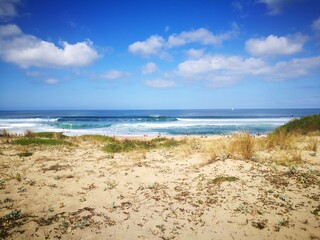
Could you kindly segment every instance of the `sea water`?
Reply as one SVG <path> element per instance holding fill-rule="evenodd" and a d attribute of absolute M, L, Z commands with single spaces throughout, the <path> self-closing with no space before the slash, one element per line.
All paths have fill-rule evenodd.
<path fill-rule="evenodd" d="M 320 109 L 226 109 L 222 110 L 217 110 L 116 110 L 60 111 L 0 111 L 0 130 L 4 129 L 14 133 L 23 133 L 27 130 L 38 132 L 48 131 L 61 132 L 67 135 L 99 134 L 113 136 L 141 136 L 146 135 L 151 136 L 155 136 L 160 134 L 165 136 L 180 135 L 223 135 L 230 134 L 237 131 L 248 131 L 253 134 L 266 134 L 277 127 L 286 123 L 294 118 L 320 113 Z"/>

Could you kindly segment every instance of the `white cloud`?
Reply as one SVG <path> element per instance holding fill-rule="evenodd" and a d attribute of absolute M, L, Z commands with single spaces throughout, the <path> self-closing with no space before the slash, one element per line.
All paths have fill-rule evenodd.
<path fill-rule="evenodd" d="M 179 64 L 176 74 L 184 78 L 194 80 L 205 80 L 209 83 L 208 86 L 215 87 L 221 87 L 231 85 L 239 81 L 244 78 L 251 77 L 262 77 L 268 80 L 279 81 L 292 79 L 307 76 L 312 74 L 320 68 L 320 56 L 305 58 L 297 58 L 287 61 L 276 62 L 275 64 L 270 64 L 259 58 L 243 58 L 239 56 L 209 55 L 208 55 L 196 60 L 188 60 Z"/>
<path fill-rule="evenodd" d="M 100 78 L 111 80 L 123 78 L 130 76 L 130 74 L 126 72 L 115 70 L 110 70 L 105 73 L 101 75 L 100 74 Z"/>
<path fill-rule="evenodd" d="M 166 80 L 157 79 L 153 80 L 149 80 L 145 81 L 145 83 L 148 87 L 155 88 L 168 88 L 173 87 L 175 86 L 175 82 L 170 80 Z"/>
<path fill-rule="evenodd" d="M 6 25 L 0 26 L 0 39 L 3 38 L 19 35 L 22 33 L 20 29 L 20 28 L 13 24 L 10 24 Z"/>
<path fill-rule="evenodd" d="M 154 35 L 150 36 L 147 40 L 143 41 L 138 41 L 133 43 L 129 45 L 128 50 L 130 53 L 145 56 L 158 55 L 162 57 L 166 56 L 165 50 L 175 47 L 177 47 L 192 43 L 198 43 L 204 45 L 219 45 L 224 41 L 233 37 L 237 35 L 239 31 L 238 26 L 234 23 L 230 31 L 216 35 L 204 28 L 200 28 L 195 30 L 188 31 L 184 31 L 179 34 L 174 34 L 169 36 L 167 40 L 160 36 Z"/>
<path fill-rule="evenodd" d="M 287 61 L 282 61 L 277 63 L 273 66 L 269 68 L 269 70 L 265 76 L 266 79 L 270 80 L 279 81 L 307 76 L 314 70 L 320 69 L 320 56 L 315 56 L 317 57 L 303 58 L 298 58 Z"/>
<path fill-rule="evenodd" d="M 170 48 L 184 45 L 190 43 L 199 43 L 203 45 L 216 45 L 220 44 L 224 41 L 233 37 L 238 34 L 238 29 L 237 25 L 234 25 L 232 30 L 228 32 L 216 35 L 204 28 L 200 28 L 196 30 L 186 31 L 184 31 L 177 35 L 173 35 L 169 36 L 167 43 L 168 47 Z"/>
<path fill-rule="evenodd" d="M 178 73 L 183 76 L 197 76 L 201 77 L 206 74 L 215 72 L 216 73 L 226 72 L 231 73 L 235 75 L 252 74 L 252 75 L 259 74 L 266 70 L 266 64 L 261 59 L 257 58 L 251 58 L 243 59 L 242 57 L 236 56 L 213 55 L 213 56 L 208 55 L 196 60 L 189 60 L 179 64 L 178 67 Z"/>
<path fill-rule="evenodd" d="M 0 3 L 0 18 L 9 18 L 14 17 L 18 15 L 16 8 L 16 4 L 17 6 L 20 2 L 20 0 L 1 0 Z"/>
<path fill-rule="evenodd" d="M 146 65 L 142 66 L 141 71 L 142 69 L 142 74 L 146 75 L 151 74 L 158 71 L 158 68 L 156 64 L 152 62 L 148 62 Z"/>
<path fill-rule="evenodd" d="M 11 24 L 11 25 L 0 26 L 0 33 L 7 29 L 11 30 L 7 34 L 3 34 L 0 38 L 0 58 L 5 61 L 16 64 L 23 68 L 28 68 L 32 66 L 41 67 L 77 67 L 89 65 L 97 59 L 98 55 L 92 45 L 92 42 L 88 40 L 83 42 L 79 42 L 74 44 L 70 44 L 67 42 L 62 42 L 62 47 L 58 47 L 54 43 L 45 41 L 37 38 L 33 36 L 22 33 L 19 27 Z"/>
<path fill-rule="evenodd" d="M 167 32 L 170 30 L 170 26 L 169 25 L 165 26 L 165 27 L 164 31 Z"/>
<path fill-rule="evenodd" d="M 204 55 L 204 51 L 206 50 L 202 49 L 194 49 L 192 48 L 186 51 L 186 56 L 187 54 L 188 58 L 192 59 L 196 59 L 200 58 Z"/>
<path fill-rule="evenodd" d="M 144 41 L 138 41 L 130 45 L 129 45 L 128 49 L 130 53 L 141 55 L 153 55 L 159 53 L 159 52 L 163 47 L 165 42 L 163 38 L 162 37 L 157 35 L 153 35 L 146 40 Z"/>
<path fill-rule="evenodd" d="M 271 15 L 279 15 L 282 11 L 285 5 L 286 5 L 293 2 L 292 0 L 260 0 L 257 2 L 261 3 L 266 4 L 267 7 L 269 11 L 268 14 Z"/>
<path fill-rule="evenodd" d="M 44 79 L 44 83 L 49 85 L 53 85 L 58 83 L 60 81 L 57 79 L 50 78 L 45 80 Z"/>
<path fill-rule="evenodd" d="M 246 41 L 245 45 L 247 51 L 251 54 L 255 56 L 269 56 L 284 55 L 288 55 L 296 53 L 302 51 L 304 42 L 307 40 L 307 37 L 298 34 L 293 37 L 289 37 L 270 35 L 265 38 L 253 38 Z"/>

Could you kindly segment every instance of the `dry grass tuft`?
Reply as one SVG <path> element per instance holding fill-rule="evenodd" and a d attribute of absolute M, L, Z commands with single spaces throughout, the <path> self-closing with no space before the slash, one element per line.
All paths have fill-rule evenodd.
<path fill-rule="evenodd" d="M 283 150 L 274 152 L 274 153 L 270 160 L 275 163 L 279 165 L 281 165 L 289 167 L 302 163 L 303 159 L 302 158 L 301 151 L 294 149 L 292 150 Z"/>
<path fill-rule="evenodd" d="M 7 129 L 2 129 L 0 132 L 0 137 L 9 138 L 13 137 L 12 136 L 9 131 L 5 130 Z"/>
<path fill-rule="evenodd" d="M 296 147 L 296 143 L 298 143 L 301 137 L 301 135 L 297 133 L 289 133 L 282 129 L 279 130 L 269 134 L 265 140 L 265 147 L 268 149 L 278 149 L 282 150 L 295 149 Z"/>
<path fill-rule="evenodd" d="M 30 130 L 26 130 L 24 134 L 25 137 L 28 138 L 33 138 L 37 135 L 35 133 Z"/>
<path fill-rule="evenodd" d="M 306 149 L 306 150 L 315 151 L 316 153 L 318 146 L 318 142 L 319 142 L 317 138 L 311 137 L 308 142 Z"/>
<path fill-rule="evenodd" d="M 230 141 L 229 151 L 232 156 L 233 157 L 239 159 L 252 159 L 255 151 L 254 149 L 255 143 L 254 138 L 247 132 L 241 132 L 243 133 L 238 133 L 233 135 L 231 142 Z"/>

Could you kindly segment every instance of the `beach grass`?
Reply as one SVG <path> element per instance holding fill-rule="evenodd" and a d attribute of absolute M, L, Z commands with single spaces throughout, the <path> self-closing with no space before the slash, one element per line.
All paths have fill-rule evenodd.
<path fill-rule="evenodd" d="M 173 147 L 175 147 L 185 142 L 184 140 L 176 140 L 172 138 L 157 138 L 150 140 L 142 140 L 128 139 L 120 140 L 112 138 L 112 142 L 109 143 L 101 149 L 105 151 L 111 153 L 127 152 L 137 150 L 147 150 L 162 147 L 168 148 Z"/>
<path fill-rule="evenodd" d="M 71 143 L 63 140 L 55 139 L 36 138 L 30 138 L 22 137 L 24 138 L 19 138 L 12 141 L 13 144 L 18 145 L 26 146 L 27 145 L 45 145 L 49 146 L 62 145 L 71 145 Z"/>
<path fill-rule="evenodd" d="M 250 132 L 243 132 L 241 133 L 233 134 L 231 142 L 229 147 L 231 155 L 236 158 L 243 159 L 250 159 L 253 157 L 254 151 L 255 142 L 253 137 L 248 133 Z"/>
<path fill-rule="evenodd" d="M 58 139 L 62 139 L 66 138 L 65 134 L 64 136 L 63 133 L 59 132 L 38 132 L 33 135 L 40 138 Z"/>
<path fill-rule="evenodd" d="M 87 141 L 98 142 L 116 142 L 117 140 L 116 141 L 115 137 L 106 136 L 102 135 L 94 134 L 86 134 L 88 135 L 83 135 L 79 136 L 79 139 Z"/>
<path fill-rule="evenodd" d="M 287 123 L 275 129 L 273 133 L 276 134 L 279 132 L 291 133 L 300 134 L 308 134 L 314 132 L 319 132 L 320 130 L 320 114 L 316 114 L 318 115 L 312 115 L 303 117 L 299 119 L 294 119 Z"/>

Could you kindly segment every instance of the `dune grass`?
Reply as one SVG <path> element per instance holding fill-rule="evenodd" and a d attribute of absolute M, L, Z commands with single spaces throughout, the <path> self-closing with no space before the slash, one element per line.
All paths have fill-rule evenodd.
<path fill-rule="evenodd" d="M 241 132 L 243 133 L 238 133 L 233 135 L 231 142 L 229 147 L 231 155 L 239 159 L 250 159 L 253 157 L 254 151 L 255 142 L 253 137 L 247 132 Z"/>
<path fill-rule="evenodd" d="M 320 131 L 320 114 L 316 114 L 318 115 L 312 115 L 303 117 L 299 119 L 295 119 L 275 129 L 274 133 L 276 134 L 279 132 L 283 131 L 286 133 L 305 134 L 316 132 Z"/>
<path fill-rule="evenodd" d="M 115 137 L 106 136 L 102 135 L 94 134 L 89 134 L 85 135 L 79 136 L 79 139 L 87 141 L 100 142 L 116 142 L 117 140 L 116 141 Z"/>
<path fill-rule="evenodd" d="M 64 136 L 63 133 L 59 132 L 36 132 L 38 133 L 34 133 L 34 137 L 44 138 L 55 139 L 62 139 L 66 138 L 65 134 Z"/>
<path fill-rule="evenodd" d="M 300 134 L 288 132 L 284 129 L 279 129 L 269 134 L 265 140 L 265 147 L 268 149 L 279 149 L 283 150 L 290 149 L 294 148 L 295 143 L 298 141 L 299 135 Z"/>
<path fill-rule="evenodd" d="M 161 147 L 174 147 L 179 145 L 185 142 L 186 141 L 166 138 L 155 138 L 151 140 L 137 140 L 133 139 L 129 140 L 130 139 L 118 140 L 112 137 L 112 142 L 110 142 L 101 149 L 105 151 L 111 153 L 127 152 L 137 150 L 147 150 L 156 148 Z"/>
<path fill-rule="evenodd" d="M 0 131 L 0 137 L 9 138 L 13 137 L 11 136 L 13 135 L 9 133 L 11 132 L 7 131 L 9 130 L 3 129 Z"/>
<path fill-rule="evenodd" d="M 24 138 L 19 138 L 12 141 L 13 144 L 18 145 L 26 146 L 27 145 L 45 145 L 49 146 L 62 145 L 70 145 L 72 144 L 68 142 L 63 140 L 55 139 L 36 138 L 30 138 L 22 137 Z"/>

